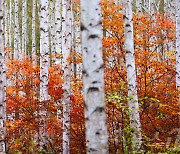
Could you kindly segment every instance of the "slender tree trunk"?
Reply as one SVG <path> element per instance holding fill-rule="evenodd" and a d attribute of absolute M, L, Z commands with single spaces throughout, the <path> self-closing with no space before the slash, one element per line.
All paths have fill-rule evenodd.
<path fill-rule="evenodd" d="M 22 51 L 23 57 L 26 53 L 27 45 L 27 0 L 23 0 L 22 5 Z"/>
<path fill-rule="evenodd" d="M 135 150 L 139 150 L 140 149 L 142 136 L 141 135 L 141 126 L 139 112 L 138 100 L 137 91 L 136 79 L 135 62 L 134 49 L 133 30 L 132 11 L 132 7 L 131 0 L 128 0 L 124 2 L 124 19 L 125 25 L 124 29 L 125 37 L 125 42 L 126 60 L 127 77 L 128 89 L 128 97 L 134 97 L 130 99 L 128 103 L 130 112 L 130 126 L 133 131 L 132 135 L 134 139 L 133 149 Z"/>
<path fill-rule="evenodd" d="M 175 14 L 176 6 L 175 2 L 176 4 L 176 0 L 164 0 L 164 9 L 165 13 L 169 14 L 171 18 L 171 19 L 175 19 Z"/>
<path fill-rule="evenodd" d="M 55 34 L 56 38 L 56 44 L 55 59 L 55 64 L 61 64 L 61 61 L 62 57 L 61 59 L 62 49 L 62 34 L 61 36 L 62 28 L 62 16 L 61 12 L 62 4 L 62 0 L 56 0 L 55 5 L 55 28 L 56 36 Z M 59 123 L 62 122 L 62 115 L 61 117 L 62 113 L 60 107 L 61 105 L 59 101 L 57 101 L 57 119 Z"/>
<path fill-rule="evenodd" d="M 9 25 L 8 29 L 9 39 L 9 46 L 12 50 L 12 19 L 13 21 L 12 16 L 12 0 L 10 0 L 9 3 Z"/>
<path fill-rule="evenodd" d="M 136 3 L 136 12 L 138 13 L 142 13 L 143 12 L 143 8 L 142 5 L 143 7 L 142 0 L 137 0 L 135 1 Z"/>
<path fill-rule="evenodd" d="M 36 0 L 33 0 L 33 4 L 32 15 L 32 58 L 33 64 L 36 64 L 37 63 L 36 50 Z"/>
<path fill-rule="evenodd" d="M 84 101 L 85 115 L 86 137 L 86 141 L 87 153 L 92 154 L 108 154 L 108 139 L 107 126 L 105 109 L 104 98 L 104 67 L 102 53 L 102 33 L 103 35 L 101 20 L 101 13 L 100 0 L 95 0 L 89 1 L 85 0 L 81 0 L 81 27 L 82 43 L 83 65 L 83 72 L 84 94 Z"/>
<path fill-rule="evenodd" d="M 153 15 L 151 14 L 153 11 L 154 10 L 154 3 L 156 2 L 154 0 L 143 0 L 143 9 L 145 13 L 148 13 L 150 14 Z M 152 11 L 152 12 L 151 11 Z"/>
<path fill-rule="evenodd" d="M 180 93 L 180 0 L 177 0 L 175 1 L 176 5 L 176 87 L 178 92 Z M 180 107 L 180 95 L 179 93 L 178 99 L 179 109 Z M 180 122 L 180 117 L 179 120 Z"/>
<path fill-rule="evenodd" d="M 73 39 L 74 37 L 74 49 L 77 55 L 81 55 L 81 38 L 80 23 L 80 3 L 78 2 L 74 2 L 74 11 L 73 15 L 74 19 L 73 21 L 74 25 L 73 23 L 74 30 L 73 31 L 74 35 Z M 73 63 L 74 67 L 74 76 L 77 77 L 82 78 L 82 63 L 78 63 L 78 65 L 75 61 L 74 65 Z M 75 56 L 74 59 L 76 62 L 76 57 Z"/>
<path fill-rule="evenodd" d="M 49 10 L 50 26 L 50 41 L 51 53 L 51 57 L 50 55 L 51 59 L 51 64 L 54 65 L 55 63 L 56 57 L 55 59 L 56 45 L 56 38 L 55 34 L 56 36 L 55 21 L 55 5 L 54 0 L 50 0 L 49 3 Z"/>
<path fill-rule="evenodd" d="M 40 119 L 40 146 L 41 148 L 46 150 L 47 148 L 47 135 L 46 124 L 45 120 L 47 115 L 46 109 L 42 109 L 43 106 L 47 106 L 45 104 L 47 103 L 48 99 L 48 76 L 49 58 L 49 39 L 48 35 L 49 31 L 49 21 L 48 4 L 48 0 L 41 0 L 40 15 Z"/>
<path fill-rule="evenodd" d="M 19 9 L 19 0 L 14 0 L 14 58 L 17 59 L 21 56 L 19 56 L 20 48 L 20 39 L 19 24 L 19 19 L 18 15 Z"/>
<path fill-rule="evenodd" d="M 0 0 L 0 153 L 5 154 L 6 152 L 5 135 L 6 137 L 6 129 L 5 125 L 6 121 L 6 76 L 5 59 L 5 55 L 3 39 L 3 24 L 2 26 L 3 18 L 3 0 Z"/>
<path fill-rule="evenodd" d="M 151 16 L 152 19 L 154 19 L 155 15 L 155 1 L 153 0 L 149 0 L 149 12 Z"/>
<path fill-rule="evenodd" d="M 3 13 L 4 19 L 3 21 L 4 25 L 4 47 L 9 47 L 8 44 L 8 15 L 7 11 L 3 11 L 4 15 Z M 8 10 L 8 2 L 6 1 L 4 1 L 4 7 L 3 5 L 4 9 L 4 10 Z"/>
<path fill-rule="evenodd" d="M 70 79 L 71 69 L 70 64 L 67 60 L 67 59 L 70 55 L 71 45 L 71 25 L 72 19 L 71 4 L 71 0 L 62 0 L 62 11 L 63 9 L 62 18 L 62 49 L 63 57 L 64 81 L 63 87 L 64 91 L 62 102 L 63 104 L 63 154 L 67 154 L 70 153 L 70 95 L 71 91 L 70 86 Z"/>
<path fill-rule="evenodd" d="M 115 5 L 119 5 L 120 4 L 122 0 L 114 0 Z"/>
<path fill-rule="evenodd" d="M 56 64 L 61 64 L 61 60 L 62 48 L 62 37 L 61 33 L 62 29 L 62 19 L 61 10 L 62 0 L 56 0 L 55 7 L 55 20 L 56 36 Z"/>

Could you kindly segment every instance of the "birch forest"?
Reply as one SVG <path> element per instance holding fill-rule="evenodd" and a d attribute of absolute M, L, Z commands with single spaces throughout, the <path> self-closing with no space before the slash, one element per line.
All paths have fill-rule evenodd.
<path fill-rule="evenodd" d="M 180 149 L 180 0 L 0 0 L 0 154 L 118 154 L 180 154 Z"/>

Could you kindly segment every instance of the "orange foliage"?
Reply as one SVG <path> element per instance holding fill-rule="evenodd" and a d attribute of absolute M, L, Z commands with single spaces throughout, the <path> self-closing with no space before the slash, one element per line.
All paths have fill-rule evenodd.
<path fill-rule="evenodd" d="M 161 14 L 156 14 L 154 20 L 147 14 L 140 16 L 134 15 L 133 19 L 134 23 L 134 37 L 135 49 L 137 80 L 138 91 L 142 129 L 145 150 L 150 150 L 154 151 L 158 150 L 153 147 L 147 146 L 145 137 L 150 137 L 150 143 L 158 143 L 159 141 L 153 140 L 155 132 L 159 132 L 159 136 L 161 143 L 165 143 L 168 137 L 173 134 L 170 133 L 173 129 L 178 127 L 178 114 L 177 94 L 175 86 L 175 64 L 174 49 L 169 46 L 175 45 L 175 26 L 174 21 Z M 124 30 L 122 10 L 122 5 L 116 6 L 112 3 L 105 0 L 102 2 L 103 18 L 103 32 L 104 36 L 103 41 L 103 49 L 105 69 L 105 85 L 107 109 L 110 153 L 121 153 L 124 151 L 122 135 L 127 139 L 128 135 L 125 130 L 128 126 L 127 99 L 127 87 L 125 61 L 124 40 Z M 9 145 L 9 152 L 14 153 L 20 151 L 23 153 L 30 153 L 37 152 L 39 147 L 39 102 L 39 66 L 33 66 L 29 58 L 22 61 L 12 60 L 7 62 L 8 69 L 7 76 L 8 80 L 7 93 L 7 112 L 8 116 L 7 123 L 7 138 Z M 62 152 L 62 121 L 57 119 L 57 110 L 62 110 L 61 98 L 63 94 L 62 83 L 63 85 L 62 73 L 59 66 L 57 65 L 49 68 L 49 80 L 48 91 L 50 96 L 50 100 L 42 106 L 48 110 L 47 125 L 49 146 L 48 148 L 50 152 L 58 153 Z M 71 85 L 72 89 L 71 102 L 71 153 L 85 153 L 85 134 L 82 83 L 82 79 L 72 75 L 72 81 Z M 82 62 L 81 55 L 76 54 L 73 50 L 72 55 L 68 58 L 69 62 L 77 64 Z M 112 96 L 118 96 L 118 100 L 107 100 Z"/>

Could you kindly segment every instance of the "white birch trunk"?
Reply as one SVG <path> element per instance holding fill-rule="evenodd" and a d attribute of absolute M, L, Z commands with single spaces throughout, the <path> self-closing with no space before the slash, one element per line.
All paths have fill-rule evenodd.
<path fill-rule="evenodd" d="M 6 122 L 6 77 L 5 60 L 5 55 L 3 39 L 3 24 L 2 26 L 3 18 L 3 0 L 0 0 L 0 152 L 1 154 L 5 154 L 6 152 L 6 146 L 5 142 L 6 130 L 5 124 Z"/>
<path fill-rule="evenodd" d="M 42 109 L 42 104 L 47 103 L 48 99 L 48 76 L 49 58 L 49 39 L 48 35 L 49 29 L 49 21 L 48 4 L 48 0 L 41 0 L 40 11 L 40 116 L 41 120 L 40 125 L 40 147 L 43 149 L 47 149 L 47 135 L 46 124 L 45 120 L 47 115 L 46 110 Z"/>
<path fill-rule="evenodd" d="M 27 43 L 27 0 L 23 0 L 22 3 L 22 52 L 24 56 L 26 53 L 27 45 L 26 47 Z"/>
<path fill-rule="evenodd" d="M 55 7 L 55 20 L 56 36 L 56 55 L 57 53 L 56 58 L 56 64 L 61 64 L 61 59 L 60 55 L 62 54 L 62 37 L 61 33 L 62 29 L 62 19 L 61 10 L 62 0 L 56 0 Z"/>
<path fill-rule="evenodd" d="M 36 0 L 33 0 L 33 4 L 32 15 L 32 58 L 33 64 L 36 64 L 37 63 L 36 50 Z"/>
<path fill-rule="evenodd" d="M 63 87 L 64 91 L 62 102 L 63 104 L 63 154 L 69 154 L 70 152 L 70 95 L 71 91 L 70 86 L 70 79 L 71 69 L 70 64 L 67 60 L 67 59 L 70 55 L 71 45 L 71 25 L 72 19 L 71 4 L 71 0 L 62 0 L 62 11 L 63 9 L 62 18 L 62 49 L 63 57 L 64 81 Z"/>
<path fill-rule="evenodd" d="M 152 18 L 153 20 L 155 16 L 155 1 L 153 0 L 149 0 L 149 12 Z"/>
<path fill-rule="evenodd" d="M 2 12 L 5 14 L 3 14 L 4 18 L 3 17 L 4 21 L 3 19 L 4 26 L 4 47 L 9 47 L 8 44 L 8 15 L 7 11 Z M 4 9 L 4 10 L 8 10 L 8 6 L 7 1 L 4 1 L 4 7 L 3 5 Z"/>
<path fill-rule="evenodd" d="M 179 42 L 180 38 L 180 0 L 176 0 L 176 84 L 177 88 L 180 87 L 180 40 Z"/>
<path fill-rule="evenodd" d="M 19 56 L 20 48 L 20 40 L 19 25 L 19 19 L 18 15 L 19 7 L 19 0 L 14 0 L 14 58 L 17 59 L 21 56 Z"/>
<path fill-rule="evenodd" d="M 153 0 L 145 0 L 143 1 L 144 3 L 143 8 L 146 14 L 147 13 L 148 13 L 152 16 L 154 16 L 154 10 L 155 4 L 154 6 L 155 1 Z"/>
<path fill-rule="evenodd" d="M 128 102 L 130 113 L 130 126 L 133 131 L 132 135 L 134 139 L 133 148 L 134 150 L 138 150 L 140 149 L 142 136 L 141 135 L 141 126 L 139 112 L 138 99 L 137 92 L 136 77 L 135 64 L 134 47 L 133 30 L 132 11 L 132 7 L 131 0 L 128 0 L 124 2 L 124 24 L 125 41 L 124 46 L 125 44 L 126 58 L 126 62 L 127 76 L 128 92 L 128 96 L 134 98 L 131 98 Z"/>
<path fill-rule="evenodd" d="M 180 0 L 176 0 L 176 87 L 178 92 L 180 92 Z M 179 107 L 180 109 L 180 94 L 178 97 L 178 101 Z M 179 120 L 180 122 L 180 117 Z"/>
<path fill-rule="evenodd" d="M 84 104 L 85 111 L 85 115 L 86 137 L 86 141 L 87 153 L 92 154 L 108 154 L 108 138 L 106 118 L 104 99 L 104 67 L 102 55 L 102 34 L 101 13 L 100 0 L 95 0 L 89 1 L 85 0 L 81 0 L 81 23 L 82 43 L 83 65 L 83 76 L 84 90 L 84 94 L 85 106 Z"/>
<path fill-rule="evenodd" d="M 56 0 L 55 3 L 55 24 L 56 40 L 56 47 L 55 56 L 56 54 L 55 59 L 55 64 L 57 64 L 57 65 L 61 64 L 61 59 L 62 59 L 60 55 L 62 54 L 62 33 L 61 35 L 62 29 L 62 17 L 61 13 L 62 9 L 61 11 L 62 5 L 62 0 Z M 62 122 L 62 118 L 61 114 L 62 114 L 60 107 L 61 106 L 59 101 L 57 101 L 57 119 L 59 123 Z"/>
<path fill-rule="evenodd" d="M 55 34 L 56 36 L 55 25 L 55 7 L 54 0 L 50 0 L 49 3 L 49 9 L 50 25 L 50 39 L 51 55 L 51 64 L 53 65 L 55 64 L 55 60 L 56 44 L 56 38 Z"/>
<path fill-rule="evenodd" d="M 143 11 L 143 6 L 142 8 L 143 4 L 142 6 L 142 0 L 137 0 L 135 1 L 136 3 L 136 12 L 138 13 L 142 13 Z"/>
<path fill-rule="evenodd" d="M 176 0 L 164 0 L 164 9 L 165 13 L 170 14 L 171 18 L 175 19 L 175 14 L 176 6 L 175 2 L 176 4 Z"/>
<path fill-rule="evenodd" d="M 81 55 L 81 41 L 80 37 L 81 39 L 80 23 L 80 10 L 79 12 L 80 6 L 79 6 L 80 4 L 76 2 L 75 6 L 74 17 L 73 23 L 74 23 L 73 25 L 74 29 L 73 34 L 74 32 L 74 49 L 77 54 L 77 55 Z M 82 63 L 77 63 L 79 64 L 74 64 L 74 73 L 75 77 L 83 78 L 82 77 L 82 73 L 81 75 L 82 69 Z"/>
<path fill-rule="evenodd" d="M 12 50 L 12 19 L 13 21 L 12 16 L 12 0 L 10 0 L 9 3 L 9 25 L 8 29 L 9 39 L 9 46 Z"/>
<path fill-rule="evenodd" d="M 121 1 L 123 0 L 114 0 L 115 5 L 117 5 L 121 4 Z"/>

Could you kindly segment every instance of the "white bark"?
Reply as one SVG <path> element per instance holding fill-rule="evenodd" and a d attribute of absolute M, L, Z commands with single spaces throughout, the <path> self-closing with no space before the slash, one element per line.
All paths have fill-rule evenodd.
<path fill-rule="evenodd" d="M 142 0 L 137 0 L 135 1 L 136 3 L 136 12 L 138 13 L 142 13 L 143 9 L 142 5 L 143 7 L 142 2 Z"/>
<path fill-rule="evenodd" d="M 4 45 L 5 47 L 9 47 L 8 44 L 8 13 L 4 11 L 4 15 L 3 13 L 4 19 L 3 21 L 4 25 Z M 8 10 L 8 5 L 7 1 L 4 1 L 4 10 Z"/>
<path fill-rule="evenodd" d="M 41 120 L 40 133 L 41 137 L 40 140 L 40 144 L 41 148 L 46 149 L 47 147 L 47 133 L 45 120 L 46 116 L 46 110 L 42 110 L 41 108 L 43 103 L 46 103 L 48 100 L 48 76 L 49 58 L 49 39 L 48 35 L 49 29 L 49 21 L 48 4 L 48 0 L 41 0 L 40 15 L 40 104 L 41 102 L 40 109 L 40 114 Z"/>
<path fill-rule="evenodd" d="M 180 38 L 180 0 L 176 0 L 175 2 L 176 6 L 175 4 L 176 8 L 176 19 L 175 17 L 176 21 L 176 87 L 178 92 L 180 92 L 180 40 L 179 42 Z M 179 108 L 180 110 L 180 94 L 178 97 L 178 102 Z M 179 118 L 179 123 L 180 121 L 180 116 Z"/>
<path fill-rule="evenodd" d="M 176 6 L 175 2 L 176 4 L 176 0 L 164 0 L 164 9 L 165 13 L 170 14 L 171 18 L 173 18 L 174 20 L 175 14 Z"/>
<path fill-rule="evenodd" d="M 121 4 L 122 0 L 114 0 L 115 5 L 117 5 Z"/>
<path fill-rule="evenodd" d="M 22 3 L 22 51 L 23 55 L 25 55 L 27 47 L 27 0 L 23 0 Z"/>
<path fill-rule="evenodd" d="M 84 104 L 85 111 L 85 115 L 86 137 L 86 141 L 87 153 L 92 154 L 108 154 L 108 135 L 107 130 L 106 119 L 104 99 L 104 67 L 102 55 L 102 32 L 101 15 L 100 0 L 95 0 L 89 1 L 85 0 L 81 0 L 81 21 L 82 43 L 83 65 L 83 76 L 84 90 L 84 94 L 85 106 Z"/>
<path fill-rule="evenodd" d="M 148 13 L 152 16 L 154 16 L 154 12 L 155 2 L 154 0 L 144 0 L 144 2 L 143 9 L 145 13 Z"/>
<path fill-rule="evenodd" d="M 176 0 L 176 87 L 179 88 L 180 86 L 180 40 L 179 42 L 180 38 L 180 0 Z"/>
<path fill-rule="evenodd" d="M 62 3 L 62 0 L 56 0 L 55 3 L 55 24 L 56 40 L 56 48 L 55 55 L 56 53 L 55 60 L 55 64 L 61 64 L 61 59 L 63 59 L 59 56 L 62 54 L 62 33 L 61 35 L 62 27 L 62 16 L 61 12 L 62 6 L 61 7 Z M 62 111 L 61 113 L 60 106 L 61 106 L 59 101 L 57 101 L 57 119 L 59 123 L 62 122 L 62 115 L 61 117 Z"/>
<path fill-rule="evenodd" d="M 131 0 L 128 0 L 124 2 L 124 24 L 125 41 L 124 46 L 125 44 L 126 58 L 126 63 L 127 75 L 128 93 L 128 97 L 134 97 L 130 99 L 128 103 L 130 112 L 130 126 L 132 130 L 133 128 L 133 132 L 132 134 L 135 141 L 134 140 L 133 146 L 134 150 L 136 150 L 140 149 L 142 136 L 141 135 L 141 125 L 140 121 L 138 101 L 137 90 L 136 79 L 135 62 L 134 49 L 133 30 L 132 11 L 132 7 Z"/>
<path fill-rule="evenodd" d="M 12 48 L 12 19 L 13 21 L 12 16 L 12 0 L 10 0 L 9 3 L 9 25 L 8 29 L 9 39 L 9 47 Z"/>
<path fill-rule="evenodd" d="M 37 63 L 36 52 L 36 0 L 33 0 L 33 4 L 32 15 L 32 56 L 33 64 L 36 64 Z"/>
<path fill-rule="evenodd" d="M 49 3 L 49 9 L 50 25 L 50 39 L 51 55 L 51 64 L 53 65 L 55 64 L 55 60 L 56 44 L 56 38 L 55 34 L 56 36 L 55 21 L 55 7 L 54 0 L 50 0 Z"/>
<path fill-rule="evenodd" d="M 152 18 L 153 19 L 154 19 L 155 13 L 155 1 L 153 0 L 149 0 L 149 12 Z"/>
<path fill-rule="evenodd" d="M 69 62 L 68 63 L 67 59 L 70 55 L 71 45 L 71 28 L 72 16 L 71 0 L 62 0 L 62 7 L 63 12 L 62 15 L 62 49 L 63 57 L 64 81 L 63 87 L 64 91 L 62 102 L 63 104 L 63 154 L 67 154 L 70 153 L 70 113 L 70 89 L 70 78 L 71 70 Z"/>
<path fill-rule="evenodd" d="M 62 52 L 62 34 L 61 36 L 62 26 L 61 22 L 62 18 L 61 13 L 61 8 L 62 0 L 56 0 L 55 7 L 55 20 L 56 36 L 56 53 L 58 56 L 58 57 L 56 56 L 56 64 L 61 64 L 61 59 L 60 55 Z"/>
<path fill-rule="evenodd" d="M 79 12 L 80 6 L 79 6 L 80 4 L 76 2 L 75 5 L 77 6 L 74 6 L 75 11 L 73 13 L 74 20 L 73 21 L 73 28 L 74 28 L 72 32 L 74 35 L 73 39 L 74 41 L 73 40 L 74 44 L 74 49 L 77 54 L 77 55 L 81 55 L 81 39 L 79 38 L 81 38 L 80 34 L 81 36 L 80 25 L 80 10 Z M 82 63 L 77 63 L 79 64 L 74 64 L 74 73 L 75 77 L 83 78 L 82 77 L 82 73 L 81 75 L 82 69 Z"/>
<path fill-rule="evenodd" d="M 21 56 L 19 56 L 20 48 L 20 40 L 19 25 L 19 19 L 18 15 L 19 9 L 19 0 L 14 0 L 14 58 L 17 59 Z"/>
<path fill-rule="evenodd" d="M 6 152 L 5 140 L 6 130 L 5 126 L 6 118 L 6 77 L 5 60 L 5 55 L 3 39 L 3 27 L 2 23 L 3 17 L 3 0 L 0 0 L 0 152 L 1 154 L 5 154 Z"/>

